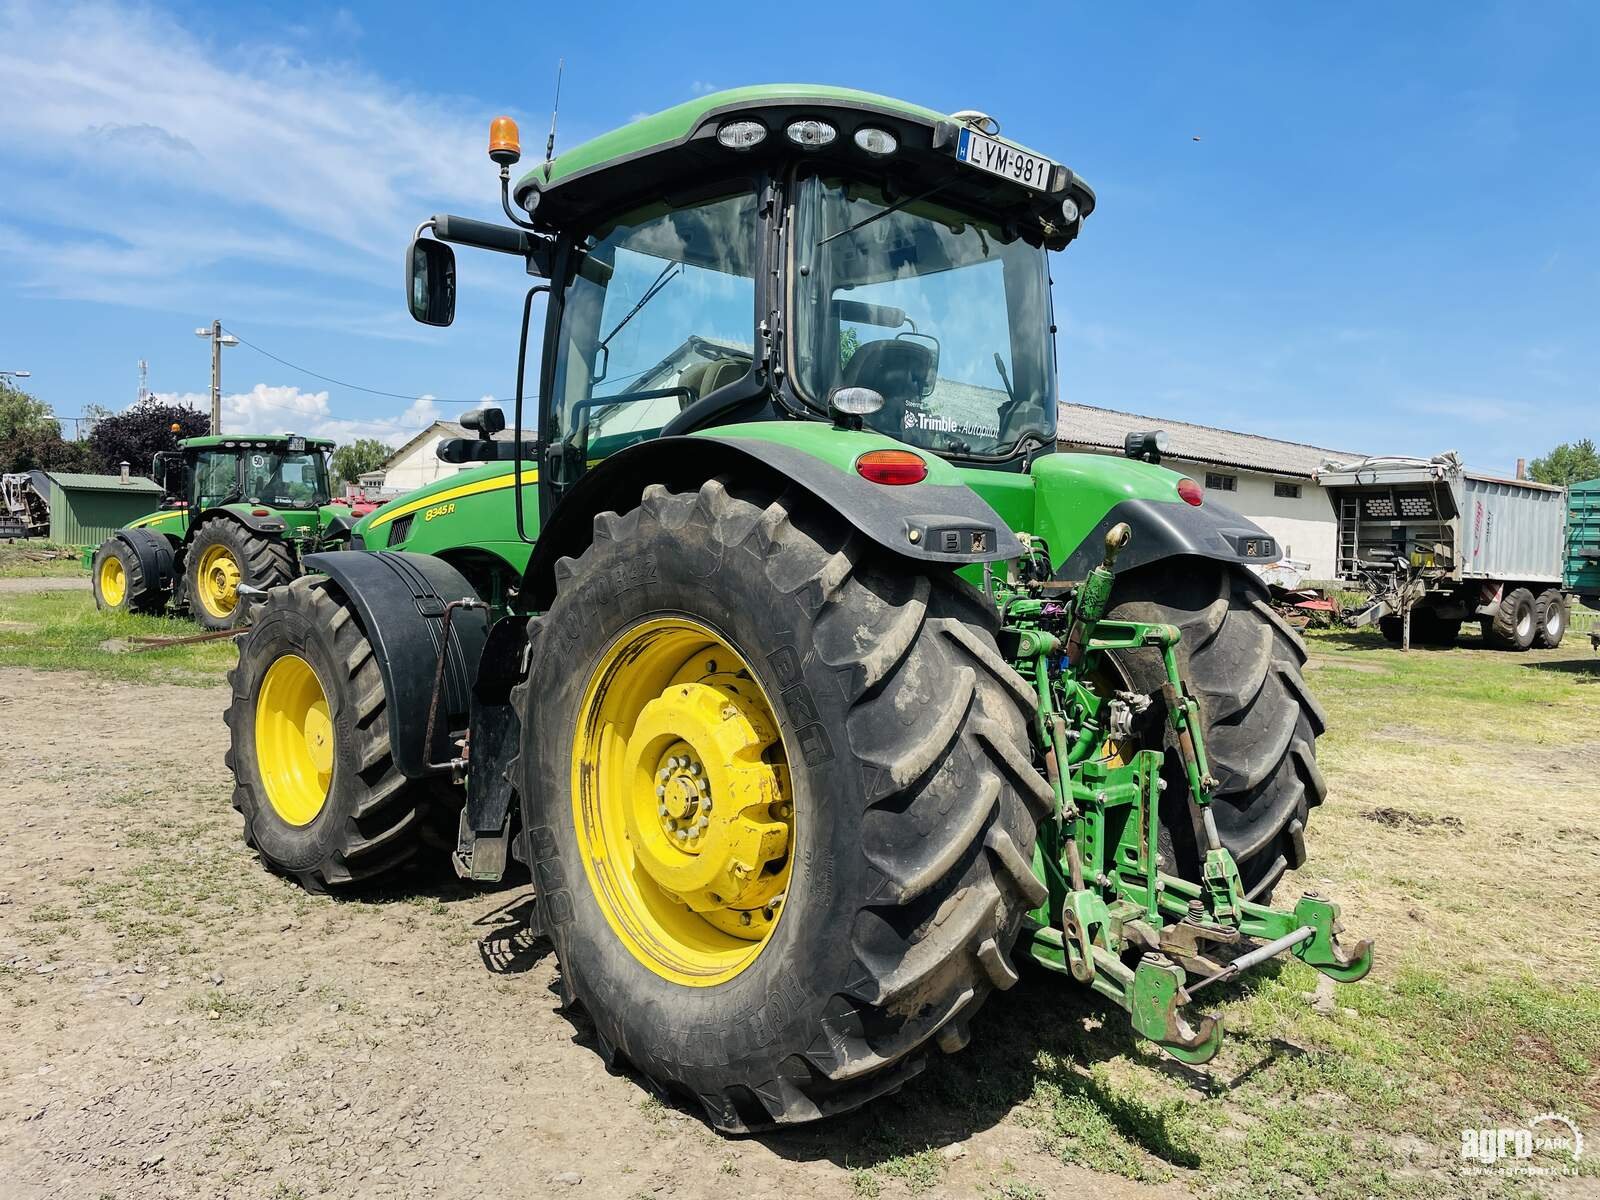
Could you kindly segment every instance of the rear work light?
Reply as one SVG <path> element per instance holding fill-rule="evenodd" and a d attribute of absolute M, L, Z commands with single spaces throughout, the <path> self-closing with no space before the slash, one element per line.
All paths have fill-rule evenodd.
<path fill-rule="evenodd" d="M 919 483 L 927 477 L 927 463 L 917 454 L 905 450 L 885 449 L 864 453 L 856 460 L 855 469 L 860 476 L 871 482 L 884 485 L 903 485 Z"/>
<path fill-rule="evenodd" d="M 741 151 L 753 148 L 765 139 L 767 131 L 763 125 L 754 120 L 734 120 L 723 124 L 717 131 L 717 139 L 720 144 L 728 148 Z"/>
<path fill-rule="evenodd" d="M 1178 482 L 1176 490 L 1181 498 L 1191 506 L 1198 506 L 1202 504 L 1204 492 L 1202 487 L 1195 480 L 1185 477 Z"/>
<path fill-rule="evenodd" d="M 820 148 L 833 142 L 837 134 L 835 127 L 823 121 L 812 119 L 802 119 L 789 124 L 785 131 L 790 140 L 803 147 L 810 148 Z"/>

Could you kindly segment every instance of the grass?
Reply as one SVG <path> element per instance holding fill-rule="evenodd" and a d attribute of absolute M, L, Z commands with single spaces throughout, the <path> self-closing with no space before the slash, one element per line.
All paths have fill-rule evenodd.
<path fill-rule="evenodd" d="M 127 681 L 208 686 L 219 681 L 236 660 L 236 650 L 229 639 L 136 652 L 125 649 L 133 636 L 180 637 L 201 632 L 192 621 L 170 618 L 103 613 L 96 611 L 86 577 L 82 590 L 17 593 L 0 592 L 0 665 L 45 670 L 84 670 L 105 678 Z"/>

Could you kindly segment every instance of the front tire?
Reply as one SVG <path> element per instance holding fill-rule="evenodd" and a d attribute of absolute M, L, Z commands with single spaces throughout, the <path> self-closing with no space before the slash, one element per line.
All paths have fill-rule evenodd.
<path fill-rule="evenodd" d="M 1177 625 L 1181 633 L 1177 656 L 1180 671 L 1199 704 L 1209 764 L 1218 783 L 1211 806 L 1221 840 L 1234 857 L 1248 895 L 1263 902 L 1286 871 L 1301 866 L 1309 810 L 1322 802 L 1328 789 L 1315 760 L 1315 740 L 1326 729 L 1325 715 L 1307 688 L 1301 671 L 1308 655 L 1301 637 L 1268 605 L 1266 588 L 1247 570 L 1203 559 L 1169 560 L 1117 577 L 1109 618 Z M 1138 691 L 1156 695 L 1138 733 L 1144 746 L 1164 748 L 1161 854 L 1164 868 L 1198 881 L 1202 858 L 1189 809 L 1185 772 L 1159 693 L 1165 677 L 1159 654 L 1148 650 L 1114 654 L 1125 679 Z"/>
<path fill-rule="evenodd" d="M 242 585 L 265 590 L 288 583 L 295 575 L 294 561 L 289 548 L 281 539 L 260 535 L 238 521 L 222 516 L 206 521 L 195 534 L 186 551 L 185 574 L 187 597 L 193 616 L 205 629 L 228 630 L 244 624 L 248 609 L 237 589 Z"/>
<path fill-rule="evenodd" d="M 557 598 L 529 627 L 531 670 L 517 697 L 524 728 L 521 793 L 543 924 L 560 958 L 563 1001 L 587 1009 L 607 1062 L 624 1060 L 659 1086 L 699 1105 L 718 1130 L 739 1132 L 847 1111 L 900 1086 L 920 1070 L 932 1045 L 951 1052 L 966 1044 L 968 1019 L 992 989 L 1016 982 L 1009 956 L 1025 912 L 1045 897 L 1030 868 L 1037 823 L 1053 799 L 1028 750 L 1029 689 L 997 654 L 993 607 L 949 573 L 925 573 L 863 543 L 842 520 L 799 495 L 737 497 L 716 480 L 689 494 L 652 486 L 634 511 L 597 516 L 589 549 L 557 565 Z M 732 856 L 734 820 L 761 828 L 746 871 L 697 869 Z"/>
<path fill-rule="evenodd" d="M 95 603 L 98 611 L 124 613 L 147 613 L 159 611 L 165 600 L 146 580 L 140 556 L 125 541 L 113 536 L 101 544 L 93 557 L 91 580 Z"/>
<path fill-rule="evenodd" d="M 233 806 L 243 815 L 243 838 L 267 866 L 318 892 L 392 876 L 426 847 L 449 806 L 429 784 L 408 779 L 396 769 L 390 747 L 386 694 L 373 647 L 351 604 L 325 576 L 304 576 L 267 594 L 251 632 L 241 641 L 239 662 L 229 676 L 233 696 L 225 717 L 231 736 L 225 763 L 234 776 Z"/>

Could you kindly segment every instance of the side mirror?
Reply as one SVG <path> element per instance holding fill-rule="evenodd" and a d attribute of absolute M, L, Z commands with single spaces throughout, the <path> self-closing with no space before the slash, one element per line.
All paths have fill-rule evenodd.
<path fill-rule="evenodd" d="M 450 326 L 454 317 L 456 292 L 455 258 L 449 244 L 430 238 L 418 238 L 411 243 L 407 264 L 407 291 L 411 316 L 418 322 L 436 326 Z"/>
<path fill-rule="evenodd" d="M 501 432 L 507 427 L 503 411 L 498 408 L 485 408 L 462 413 L 459 422 L 463 427 L 477 432 L 480 439 L 491 440 L 494 434 Z"/>

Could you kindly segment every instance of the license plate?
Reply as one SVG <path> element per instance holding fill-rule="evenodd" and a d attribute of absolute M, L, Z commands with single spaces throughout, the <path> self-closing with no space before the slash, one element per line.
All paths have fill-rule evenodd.
<path fill-rule="evenodd" d="M 1048 190 L 1054 164 L 1048 159 L 1027 152 L 969 129 L 961 129 L 956 154 L 957 160 L 983 171 L 1012 181 L 1038 191 Z"/>

